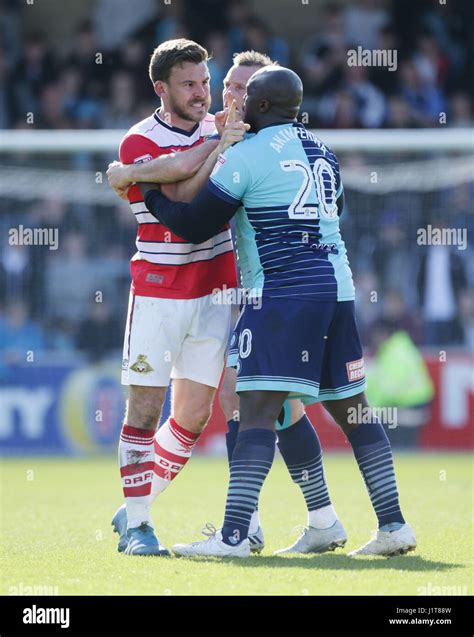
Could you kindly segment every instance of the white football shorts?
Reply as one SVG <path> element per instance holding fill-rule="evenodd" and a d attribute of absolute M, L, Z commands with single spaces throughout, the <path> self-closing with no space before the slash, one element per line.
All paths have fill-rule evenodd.
<path fill-rule="evenodd" d="M 124 342 L 122 370 L 122 385 L 167 387 L 171 379 L 187 379 L 213 387 L 218 386 L 224 365 L 231 323 L 231 306 L 227 304 L 216 304 L 213 294 L 194 299 L 172 299 L 136 296 L 131 293 Z"/>

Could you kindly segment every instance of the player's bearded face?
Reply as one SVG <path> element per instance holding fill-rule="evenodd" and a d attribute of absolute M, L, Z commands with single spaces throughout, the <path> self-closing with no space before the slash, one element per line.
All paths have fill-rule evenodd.
<path fill-rule="evenodd" d="M 184 63 L 180 66 L 173 67 L 167 86 L 166 100 L 168 104 L 164 105 L 176 116 L 185 121 L 194 122 L 200 122 L 204 118 L 208 111 L 211 103 L 210 88 L 210 78 L 207 66 L 204 62 L 199 64 Z"/>

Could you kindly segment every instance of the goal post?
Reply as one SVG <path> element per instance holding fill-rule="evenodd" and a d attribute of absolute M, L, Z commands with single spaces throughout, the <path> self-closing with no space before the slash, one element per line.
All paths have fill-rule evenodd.
<path fill-rule="evenodd" d="M 343 183 L 347 189 L 374 195 L 399 191 L 418 192 L 436 191 L 471 182 L 474 171 L 474 129 L 463 129 L 379 130 L 316 130 L 312 132 L 339 155 Z M 117 157 L 118 148 L 125 131 L 119 130 L 60 130 L 52 131 L 42 130 L 22 131 L 3 131 L 0 137 L 0 196 L 25 201 L 33 201 L 53 192 L 73 203 L 88 203 L 94 205 L 114 205 L 116 197 L 107 184 L 105 173 L 108 162 Z"/>

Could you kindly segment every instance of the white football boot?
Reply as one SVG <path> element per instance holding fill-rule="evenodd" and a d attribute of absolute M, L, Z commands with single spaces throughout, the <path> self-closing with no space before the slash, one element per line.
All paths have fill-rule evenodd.
<path fill-rule="evenodd" d="M 360 548 L 353 551 L 348 554 L 350 556 L 364 555 L 381 556 L 391 556 L 402 555 L 414 550 L 417 545 L 413 531 L 409 524 L 405 523 L 398 530 L 392 531 L 386 531 L 378 530 L 374 532 L 371 540 Z"/>
<path fill-rule="evenodd" d="M 232 557 L 245 558 L 250 557 L 251 553 L 250 545 L 248 537 L 235 546 L 229 545 L 223 542 L 221 531 L 216 529 L 212 524 L 207 524 L 202 533 L 207 536 L 206 540 L 194 542 L 187 544 L 176 544 L 172 547 L 172 551 L 178 556 L 189 557 L 201 556 L 212 557 Z"/>
<path fill-rule="evenodd" d="M 264 537 L 262 528 L 259 526 L 255 533 L 251 534 L 249 532 L 248 538 L 250 546 L 250 549 L 253 554 L 259 554 L 264 549 L 265 545 Z"/>
<path fill-rule="evenodd" d="M 347 540 L 347 534 L 341 522 L 338 519 L 332 526 L 326 529 L 319 529 L 310 526 L 304 529 L 301 535 L 295 543 L 289 547 L 274 552 L 275 555 L 279 554 L 300 553 L 304 554 L 311 553 L 321 553 L 334 550 L 337 548 L 342 548 L 345 544 Z"/>

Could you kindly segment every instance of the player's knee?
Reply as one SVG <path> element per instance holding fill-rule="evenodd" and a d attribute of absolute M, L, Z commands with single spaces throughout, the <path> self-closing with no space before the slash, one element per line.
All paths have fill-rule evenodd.
<path fill-rule="evenodd" d="M 347 414 L 344 409 L 341 409 L 341 405 L 337 403 L 340 401 L 323 401 L 322 404 L 327 412 L 328 412 L 336 423 L 343 431 L 346 435 L 352 431 L 352 427 L 348 421 Z"/>
<path fill-rule="evenodd" d="M 343 431 L 346 436 L 355 430 L 361 423 L 360 414 L 364 414 L 366 409 L 369 407 L 364 392 L 355 396 L 345 399 L 333 401 L 324 401 L 323 404 L 324 407 Z"/>
<path fill-rule="evenodd" d="M 195 411 L 190 418 L 189 423 L 190 428 L 197 433 L 200 433 L 204 428 L 209 420 L 211 416 L 211 410 L 210 406 L 203 406 Z"/>
<path fill-rule="evenodd" d="M 204 429 L 212 414 L 212 408 L 210 404 L 206 402 L 207 403 L 198 403 L 190 404 L 174 410 L 173 415 L 179 425 L 195 433 L 199 433 Z"/>
<path fill-rule="evenodd" d="M 271 431 L 275 431 L 275 420 L 270 417 L 265 418 L 261 417 L 251 418 L 240 421 L 239 429 L 239 433 L 251 429 L 267 429 Z"/>

